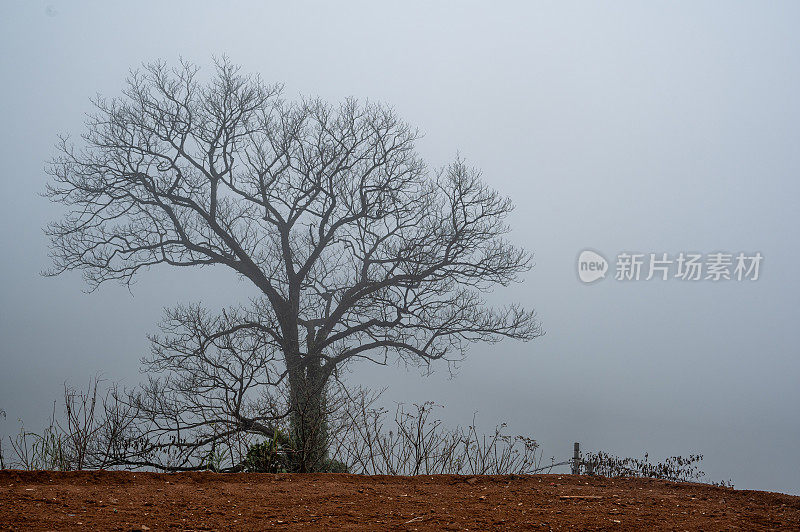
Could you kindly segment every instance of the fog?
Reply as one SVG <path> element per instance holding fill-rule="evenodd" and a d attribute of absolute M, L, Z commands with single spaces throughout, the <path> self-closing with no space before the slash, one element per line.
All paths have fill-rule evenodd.
<path fill-rule="evenodd" d="M 140 275 L 132 288 L 109 283 L 91 294 L 78 272 L 47 279 L 38 273 L 49 265 L 43 226 L 62 211 L 40 195 L 48 179 L 43 169 L 60 132 L 79 137 L 92 95 L 118 96 L 130 68 L 158 58 L 175 63 L 181 56 L 208 67 L 213 56 L 222 54 L 268 81 L 285 83 L 285 97 L 318 96 L 335 102 L 349 96 L 387 103 L 425 135 L 417 147 L 431 167 L 443 166 L 458 154 L 483 171 L 483 180 L 515 201 L 511 240 L 535 253 L 535 265 L 522 284 L 494 292 L 493 302 L 517 301 L 537 310 L 547 334 L 529 343 L 475 344 L 452 377 L 444 365 L 434 365 L 431 377 L 403 366 L 355 365 L 349 380 L 378 389 L 385 387 L 383 403 L 433 401 L 446 406 L 438 414 L 449 424 L 469 424 L 475 411 L 479 425 L 488 430 L 505 420 L 512 431 L 537 438 L 547 458 L 566 459 L 575 440 L 588 450 L 658 458 L 702 452 L 708 480 L 733 480 L 736 487 L 800 494 L 800 421 L 800 359 L 795 335 L 798 312 L 800 124 L 800 5 L 790 2 L 471 3 L 463 2 L 226 4 L 196 3 L 30 2 L 0 3 L 0 100 L 2 165 L 0 351 L 0 407 L 8 413 L 0 428 L 3 438 L 18 431 L 20 417 L 30 429 L 44 424 L 65 382 L 81 385 L 97 374 L 132 385 L 140 380 L 139 363 L 164 307 L 192 300 L 215 306 L 238 302 L 255 290 L 222 268 L 186 269 L 154 268 Z M 613 262 L 618 253 L 759 252 L 764 256 L 758 281 L 616 281 L 612 275 L 591 285 L 579 282 L 575 258 L 589 247 Z"/>

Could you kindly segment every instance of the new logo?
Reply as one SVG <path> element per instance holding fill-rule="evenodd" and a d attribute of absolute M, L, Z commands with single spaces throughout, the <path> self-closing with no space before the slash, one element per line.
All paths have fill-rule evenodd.
<path fill-rule="evenodd" d="M 585 283 L 591 283 L 604 278 L 608 268 L 608 263 L 604 257 L 594 251 L 588 250 L 583 250 L 578 257 L 578 275 L 581 281 Z"/>

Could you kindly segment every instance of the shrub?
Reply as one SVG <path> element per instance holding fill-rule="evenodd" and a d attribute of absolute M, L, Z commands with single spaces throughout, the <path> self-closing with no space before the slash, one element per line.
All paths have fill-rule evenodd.
<path fill-rule="evenodd" d="M 250 472 L 261 472 L 274 473 L 287 472 L 289 469 L 289 454 L 291 450 L 290 440 L 287 434 L 277 429 L 276 429 L 272 438 L 263 441 L 250 446 L 244 460 L 244 470 Z"/>
<path fill-rule="evenodd" d="M 333 459 L 328 458 L 322 461 L 322 463 L 319 468 L 319 472 L 330 473 L 349 473 L 349 469 L 347 465 L 340 461 Z"/>
<path fill-rule="evenodd" d="M 698 468 L 704 457 L 700 454 L 692 454 L 687 457 L 679 456 L 670 457 L 662 462 L 651 462 L 646 452 L 643 459 L 639 459 L 628 457 L 622 458 L 600 451 L 596 453 L 588 453 L 582 461 L 587 474 L 594 474 L 607 477 L 646 477 L 681 482 L 700 482 L 706 474 Z M 733 481 L 711 482 L 712 485 L 724 487 L 733 487 Z"/>

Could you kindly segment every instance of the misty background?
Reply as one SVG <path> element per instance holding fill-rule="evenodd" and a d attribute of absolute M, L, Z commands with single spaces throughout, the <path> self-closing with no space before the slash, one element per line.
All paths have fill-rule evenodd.
<path fill-rule="evenodd" d="M 18 418 L 35 431 L 45 424 L 65 381 L 80 387 L 96 374 L 134 386 L 140 380 L 139 363 L 165 306 L 200 300 L 212 308 L 246 299 L 254 290 L 225 269 L 151 269 L 131 289 L 111 283 L 88 295 L 78 272 L 45 279 L 38 273 L 49 265 L 42 227 L 62 211 L 40 196 L 47 180 L 43 170 L 58 133 L 81 134 L 91 95 L 118 96 L 129 69 L 160 57 L 174 64 L 181 56 L 208 67 L 213 55 L 224 55 L 270 82 L 284 82 L 286 98 L 317 95 L 334 102 L 349 96 L 390 103 L 400 116 L 426 133 L 417 148 L 432 168 L 445 165 L 458 153 L 482 171 L 486 182 L 515 201 L 517 208 L 511 220 L 513 241 L 535 252 L 536 265 L 523 284 L 495 292 L 496 302 L 517 301 L 538 311 L 547 335 L 530 343 L 475 344 L 453 379 L 442 364 L 427 378 L 406 367 L 357 365 L 349 381 L 377 388 L 387 387 L 382 403 L 433 401 L 446 405 L 438 414 L 449 425 L 471 423 L 473 411 L 484 431 L 505 420 L 512 431 L 536 437 L 548 458 L 567 459 L 575 440 L 587 449 L 659 459 L 675 454 L 703 453 L 707 480 L 734 480 L 736 487 L 800 494 L 800 355 L 797 338 L 800 129 L 800 4 L 790 2 L 508 3 L 428 2 L 385 5 L 372 2 L 322 3 L 134 3 L 0 2 L 0 159 L 2 166 L 0 205 L 0 406 L 9 414 L 0 424 L 3 439 L 19 430 Z M 764 258 L 758 282 L 614 282 L 612 278 L 583 286 L 576 276 L 576 255 L 586 247 L 600 251 L 612 262 L 618 252 L 761 252 Z"/>

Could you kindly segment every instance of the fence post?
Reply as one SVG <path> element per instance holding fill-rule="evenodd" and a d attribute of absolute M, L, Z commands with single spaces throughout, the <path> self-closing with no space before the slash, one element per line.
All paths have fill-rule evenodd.
<path fill-rule="evenodd" d="M 575 441 L 574 446 L 574 451 L 572 465 L 572 475 L 580 475 L 580 443 Z"/>

